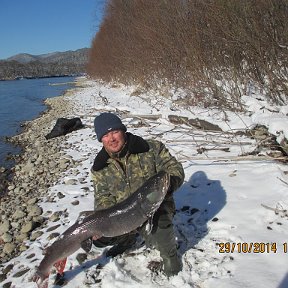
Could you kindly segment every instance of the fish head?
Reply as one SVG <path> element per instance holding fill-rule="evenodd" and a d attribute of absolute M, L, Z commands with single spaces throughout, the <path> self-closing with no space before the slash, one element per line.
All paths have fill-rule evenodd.
<path fill-rule="evenodd" d="M 142 187 L 142 195 L 143 199 L 141 207 L 143 211 L 146 211 L 148 216 L 152 216 L 159 207 L 163 201 L 167 193 L 170 183 L 170 178 L 169 174 L 163 171 L 161 171 L 149 179 L 148 179 Z"/>

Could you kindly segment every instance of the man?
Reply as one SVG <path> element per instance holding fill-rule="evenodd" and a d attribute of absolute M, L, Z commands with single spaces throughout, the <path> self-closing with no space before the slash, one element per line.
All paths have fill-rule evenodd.
<path fill-rule="evenodd" d="M 91 170 L 95 196 L 95 211 L 112 206 L 125 199 L 134 192 L 151 177 L 162 170 L 170 174 L 170 186 L 164 200 L 152 219 L 152 232 L 147 232 L 144 225 L 138 229 L 139 234 L 144 238 L 146 245 L 153 246 L 160 251 L 160 255 L 163 260 L 163 272 L 168 276 L 176 275 L 182 268 L 182 264 L 177 252 L 177 245 L 172 222 L 175 211 L 175 205 L 172 193 L 179 188 L 183 182 L 184 178 L 184 173 L 182 165 L 171 155 L 163 143 L 155 140 L 145 140 L 140 137 L 127 132 L 126 126 L 122 122 L 119 117 L 112 113 L 105 112 L 96 117 L 94 121 L 95 131 L 98 139 L 103 145 L 102 149 L 95 158 L 93 166 Z M 97 247 L 104 247 L 108 245 L 114 245 L 106 254 L 112 257 L 122 253 L 133 245 L 136 240 L 136 231 L 118 237 L 108 238 L 103 237 L 93 242 Z"/>

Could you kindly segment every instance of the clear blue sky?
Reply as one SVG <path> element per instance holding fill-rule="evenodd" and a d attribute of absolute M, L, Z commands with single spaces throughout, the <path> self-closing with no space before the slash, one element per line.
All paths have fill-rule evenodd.
<path fill-rule="evenodd" d="M 91 46 L 91 41 L 97 32 L 103 13 L 103 6 L 106 0 L 0 0 L 0 59 L 5 59 L 11 56 L 21 53 L 26 53 L 36 55 L 59 51 L 77 50 L 78 49 Z"/>

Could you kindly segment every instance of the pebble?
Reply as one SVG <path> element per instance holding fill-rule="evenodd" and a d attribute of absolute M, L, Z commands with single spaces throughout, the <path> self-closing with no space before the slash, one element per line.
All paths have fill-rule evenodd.
<path fill-rule="evenodd" d="M 32 221 L 29 221 L 29 222 L 23 225 L 21 229 L 21 233 L 28 233 L 32 231 L 34 229 L 35 225 Z"/>
<path fill-rule="evenodd" d="M 15 250 L 16 246 L 14 243 L 5 243 L 3 248 L 3 252 L 7 254 L 9 254 L 13 252 Z"/>
<path fill-rule="evenodd" d="M 29 237 L 28 233 L 23 233 L 23 232 L 19 234 L 15 237 L 15 240 L 19 241 L 17 242 L 22 242 L 29 239 Z"/>
<path fill-rule="evenodd" d="M 11 227 L 9 220 L 8 221 L 7 219 L 3 221 L 0 225 L 0 235 L 9 231 Z"/>
<path fill-rule="evenodd" d="M 12 216 L 12 218 L 16 220 L 19 219 L 24 218 L 26 215 L 27 214 L 20 210 L 17 211 L 15 211 L 15 212 Z"/>
<path fill-rule="evenodd" d="M 29 211 L 28 216 L 33 216 L 31 217 L 38 216 L 42 215 L 43 209 L 37 205 L 32 205 L 28 206 L 27 210 Z"/>
<path fill-rule="evenodd" d="M 78 180 L 76 179 L 67 179 L 69 180 L 65 180 L 65 184 L 68 185 L 73 185 L 77 184 Z"/>
<path fill-rule="evenodd" d="M 80 201 L 79 203 L 79 200 L 75 200 L 72 202 L 70 203 L 75 206 L 78 205 L 79 205 Z"/>
<path fill-rule="evenodd" d="M 31 235 L 30 240 L 33 241 L 34 241 L 42 235 L 45 233 L 42 231 L 35 231 L 37 232 L 33 232 Z"/>
<path fill-rule="evenodd" d="M 5 233 L 1 236 L 2 240 L 6 243 L 9 243 L 13 241 L 12 235 L 6 232 L 7 233 Z"/>

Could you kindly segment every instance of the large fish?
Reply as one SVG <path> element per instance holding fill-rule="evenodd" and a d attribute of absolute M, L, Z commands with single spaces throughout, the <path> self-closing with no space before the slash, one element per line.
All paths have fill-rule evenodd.
<path fill-rule="evenodd" d="M 48 278 L 52 267 L 55 263 L 65 258 L 78 250 L 83 242 L 92 237 L 95 239 L 103 236 L 110 237 L 118 236 L 132 231 L 143 225 L 144 222 L 151 218 L 162 202 L 167 192 L 170 182 L 169 174 L 162 171 L 157 174 L 146 181 L 144 184 L 125 200 L 109 208 L 101 210 L 95 211 L 91 214 L 83 219 L 78 221 L 67 229 L 51 246 L 47 248 L 45 255 L 38 268 L 33 279 L 38 285 Z"/>

